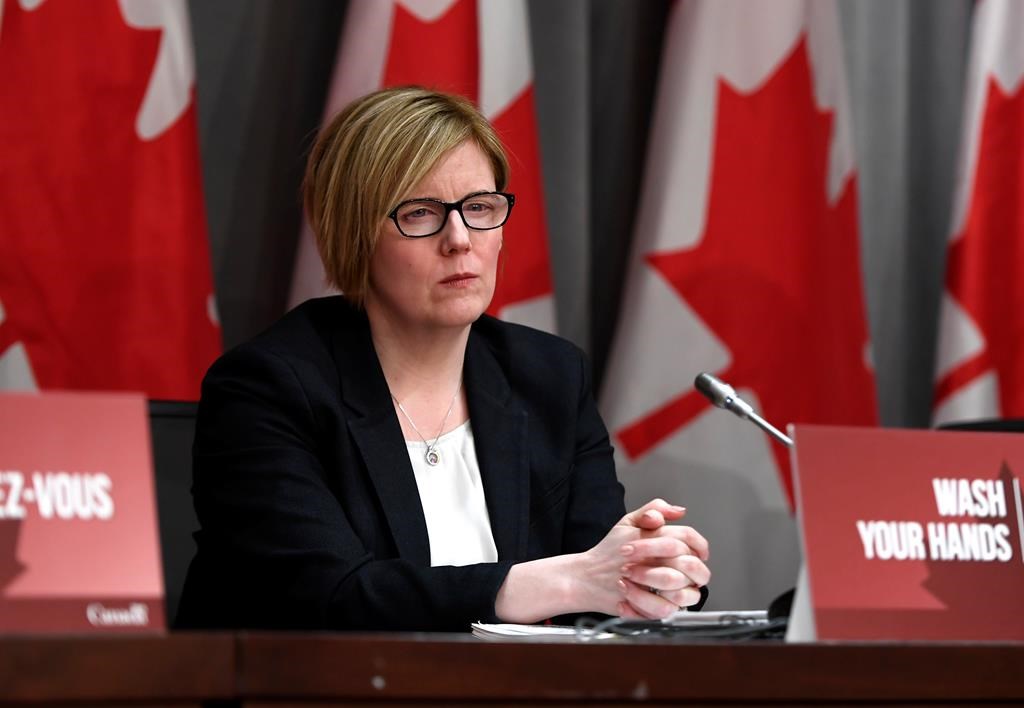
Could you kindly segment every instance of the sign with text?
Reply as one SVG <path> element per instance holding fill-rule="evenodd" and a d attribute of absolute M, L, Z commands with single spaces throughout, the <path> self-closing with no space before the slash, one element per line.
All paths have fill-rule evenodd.
<path fill-rule="evenodd" d="M 146 401 L 141 395 L 68 393 L 19 394 L 0 394 L 0 632 L 67 631 L 153 631 L 165 628 L 162 575 Z"/>
<path fill-rule="evenodd" d="M 815 626 L 818 639 L 979 640 L 1024 640 L 1024 614 L 1020 611 L 1024 590 L 1024 516 L 1021 505 L 1020 475 L 1024 469 L 1024 434 L 881 429 L 799 425 L 793 427 L 794 445 L 793 457 L 799 516 Z"/>

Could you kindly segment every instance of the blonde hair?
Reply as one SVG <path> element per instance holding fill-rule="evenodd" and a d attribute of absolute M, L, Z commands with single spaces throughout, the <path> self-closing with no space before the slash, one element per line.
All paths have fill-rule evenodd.
<path fill-rule="evenodd" d="M 309 156 L 302 189 L 305 212 L 314 233 L 328 282 L 361 307 L 368 287 L 370 264 L 383 221 L 394 206 L 435 166 L 444 154 L 467 140 L 472 140 L 492 163 L 497 191 L 507 186 L 509 168 L 506 153 L 492 126 L 465 97 L 414 87 L 400 87 L 373 92 L 347 106 L 321 130 Z"/>

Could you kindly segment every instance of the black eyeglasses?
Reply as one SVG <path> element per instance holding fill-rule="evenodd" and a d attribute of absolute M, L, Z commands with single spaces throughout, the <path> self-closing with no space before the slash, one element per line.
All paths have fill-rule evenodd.
<path fill-rule="evenodd" d="M 482 192 L 467 196 L 456 202 L 445 202 L 435 199 L 413 199 L 402 202 L 387 215 L 393 220 L 401 234 L 410 238 L 419 238 L 431 236 L 440 232 L 444 227 L 451 211 L 457 211 L 467 228 L 475 230 L 489 230 L 501 227 L 508 219 L 515 201 L 514 194 L 500 192 Z"/>

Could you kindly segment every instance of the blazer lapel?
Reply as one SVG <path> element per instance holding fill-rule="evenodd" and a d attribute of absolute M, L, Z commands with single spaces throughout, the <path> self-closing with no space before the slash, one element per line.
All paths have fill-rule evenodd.
<path fill-rule="evenodd" d="M 506 377 L 494 353 L 473 329 L 470 334 L 464 366 L 465 389 L 492 531 L 500 560 L 522 559 L 527 549 L 528 534 L 529 466 L 527 438 L 528 430 L 528 414 L 514 399 Z"/>
<path fill-rule="evenodd" d="M 363 459 L 381 504 L 400 556 L 419 565 L 430 565 L 429 540 L 417 486 L 400 425 L 394 413 L 389 390 L 373 346 L 367 321 L 362 313 L 339 313 L 344 324 L 335 330 L 332 341 L 343 403 L 354 412 L 348 423 L 349 430 Z"/>

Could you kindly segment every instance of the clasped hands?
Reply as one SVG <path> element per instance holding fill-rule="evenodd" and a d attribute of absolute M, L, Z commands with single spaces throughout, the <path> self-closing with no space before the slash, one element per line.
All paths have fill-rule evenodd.
<path fill-rule="evenodd" d="M 711 574 L 705 563 L 708 557 L 708 542 L 693 527 L 669 525 L 684 516 L 686 509 L 655 499 L 625 516 L 594 546 L 585 552 L 560 555 L 515 564 L 510 569 L 495 598 L 495 613 L 502 622 L 529 623 L 566 613 L 595 612 L 635 619 L 663 619 L 683 607 L 695 604 L 700 596 L 699 588 L 708 583 Z"/>
<path fill-rule="evenodd" d="M 668 525 L 685 516 L 685 509 L 655 498 L 638 509 L 625 515 L 598 544 L 582 555 L 587 556 L 588 584 L 597 594 L 595 605 L 607 613 L 635 619 L 662 619 L 682 608 L 698 603 L 700 596 L 699 588 L 707 584 L 711 576 L 706 563 L 709 557 L 707 540 L 692 527 Z"/>

